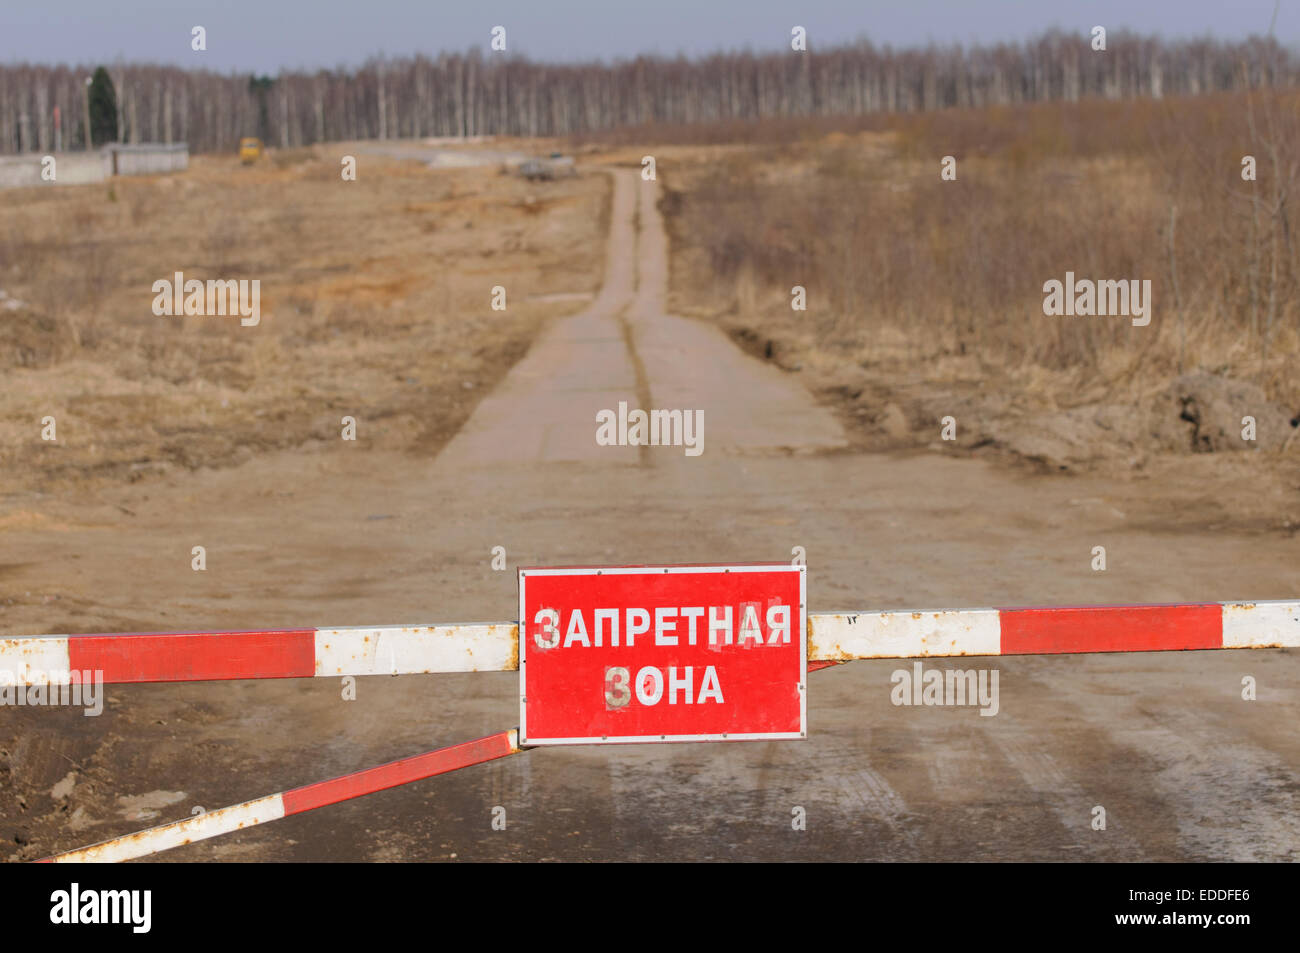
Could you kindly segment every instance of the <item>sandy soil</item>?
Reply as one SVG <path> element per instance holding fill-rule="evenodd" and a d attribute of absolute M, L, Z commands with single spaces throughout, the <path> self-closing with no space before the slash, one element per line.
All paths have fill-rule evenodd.
<path fill-rule="evenodd" d="M 794 545 L 807 549 L 811 609 L 1294 598 L 1300 586 L 1294 539 L 1205 522 L 1217 495 L 1251 493 L 1251 483 L 1221 474 L 1209 485 L 1193 467 L 1144 480 L 1035 476 L 946 450 L 862 453 L 838 416 L 776 367 L 745 354 L 716 327 L 665 313 L 666 251 L 654 185 L 616 169 L 602 289 L 588 310 L 551 324 L 433 461 L 396 449 L 329 442 L 259 452 L 233 468 L 166 472 L 151 481 L 105 483 L 95 503 L 74 492 L 6 502 L 0 512 L 1 633 L 510 620 L 514 615 L 515 575 L 491 570 L 491 548 L 502 545 L 514 565 L 788 559 Z M 796 859 L 1288 860 L 1299 850 L 1300 669 L 1295 652 L 1262 651 L 965 660 L 1001 671 L 1001 712 L 893 707 L 889 699 L 894 662 L 853 663 L 812 676 L 808 741 L 542 750 L 173 851 L 164 860 Z M 6 710 L 0 723 L 0 828 L 12 859 L 26 859 L 513 726 L 515 676 L 479 675 L 360 680 L 357 701 L 345 701 L 333 680 L 111 687 L 106 712 Z M 594 412 L 615 402 L 705 410 L 705 453 L 688 458 L 678 446 L 635 451 L 595 445 Z M 189 551 L 205 544 L 209 570 L 191 572 Z M 1258 679 L 1259 701 L 1240 701 L 1242 676 Z M 1109 570 L 1090 570 L 1092 546 L 1107 546 Z M 791 830 L 792 807 L 807 808 L 808 831 Z M 1107 808 L 1107 831 L 1090 829 L 1094 805 Z M 492 807 L 506 807 L 507 830 L 492 830 Z"/>

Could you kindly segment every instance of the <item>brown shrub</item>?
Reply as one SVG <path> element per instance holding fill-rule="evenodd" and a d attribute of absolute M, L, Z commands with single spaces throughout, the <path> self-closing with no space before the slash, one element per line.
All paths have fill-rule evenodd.
<path fill-rule="evenodd" d="M 1195 366 L 1228 369 L 1269 389 L 1270 396 L 1300 407 L 1300 375 L 1288 374 L 1300 328 L 1300 253 L 1287 200 L 1296 183 L 1300 133 L 1296 93 L 1258 93 L 1165 101 L 1088 102 L 848 119 L 820 141 L 791 144 L 795 129 L 825 129 L 828 123 L 778 123 L 748 130 L 744 141 L 770 143 L 665 177 L 665 209 L 682 262 L 697 260 L 705 284 L 695 289 L 747 322 L 806 335 L 820 347 L 869 361 L 874 342 L 885 329 L 904 335 L 913 361 L 972 355 L 987 369 L 1043 368 L 1150 387 Z M 1043 315 L 1044 282 L 1069 272 L 1082 279 L 1151 279 L 1154 312 L 1149 327 L 1135 327 L 1124 317 L 1050 317 Z M 790 313 L 790 288 L 808 288 L 808 313 Z M 957 157 L 957 180 L 941 181 L 940 160 Z M 1256 156 L 1257 181 L 1242 181 L 1242 156 Z"/>

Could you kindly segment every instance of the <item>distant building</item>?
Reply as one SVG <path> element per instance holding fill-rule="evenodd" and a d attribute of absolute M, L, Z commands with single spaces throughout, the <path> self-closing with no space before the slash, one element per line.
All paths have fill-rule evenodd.
<path fill-rule="evenodd" d="M 188 168 L 189 155 L 187 143 L 168 144 L 158 143 L 124 144 L 112 143 L 92 152 L 65 152 L 52 154 L 55 161 L 55 178 L 51 182 L 41 176 L 45 156 L 39 153 L 27 153 L 17 156 L 0 157 L 0 188 L 25 187 L 46 184 L 89 184 L 101 182 L 112 176 L 151 175 L 182 171 Z"/>
<path fill-rule="evenodd" d="M 139 144 L 108 144 L 99 151 L 106 154 L 106 173 L 112 175 L 147 175 L 183 171 L 188 167 L 189 153 L 187 143 L 164 144 L 160 143 L 143 143 Z"/>

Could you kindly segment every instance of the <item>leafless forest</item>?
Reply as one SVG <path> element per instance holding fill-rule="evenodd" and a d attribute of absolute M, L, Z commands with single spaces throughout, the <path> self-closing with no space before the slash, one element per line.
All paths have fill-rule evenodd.
<path fill-rule="evenodd" d="M 644 57 L 612 64 L 541 64 L 509 54 L 485 52 L 369 61 L 362 68 L 283 73 L 273 78 L 134 63 L 107 64 L 117 94 L 120 141 L 187 141 L 194 152 L 229 150 L 241 136 L 258 135 L 274 146 L 295 147 L 325 141 L 421 136 L 570 135 L 632 125 L 855 115 L 1096 98 L 1119 99 L 1230 91 L 1263 85 L 1293 85 L 1298 72 L 1293 58 L 1272 40 L 1169 42 L 1128 33 L 1110 34 L 1104 53 L 1092 49 L 1090 36 L 1051 32 L 1030 43 L 898 50 L 865 42 L 819 51 L 812 36 L 807 54 L 730 52 L 696 60 Z M 0 67 L 0 154 L 84 146 L 84 80 L 97 65 Z"/>

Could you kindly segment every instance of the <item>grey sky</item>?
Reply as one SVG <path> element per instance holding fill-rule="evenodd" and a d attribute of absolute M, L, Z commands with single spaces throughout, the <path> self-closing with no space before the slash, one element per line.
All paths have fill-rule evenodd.
<path fill-rule="evenodd" d="M 1054 26 L 1085 32 L 1095 24 L 1172 37 L 1205 36 L 1229 40 L 1267 31 L 1275 0 L 837 0 L 362 0 L 32 0 L 1 0 L 0 5 L 0 62 L 77 63 L 132 60 L 274 74 L 282 68 L 353 66 L 380 52 L 393 56 L 487 47 L 491 26 L 505 25 L 509 50 L 542 60 L 613 59 L 647 53 L 695 55 L 723 49 L 772 49 L 787 44 L 791 25 L 807 27 L 810 48 L 866 37 L 896 46 L 1021 39 Z M 1300 45 L 1300 15 L 1296 0 L 1283 0 L 1277 19 L 1276 37 L 1287 46 Z M 197 24 L 207 28 L 207 53 L 190 51 L 190 29 Z"/>

